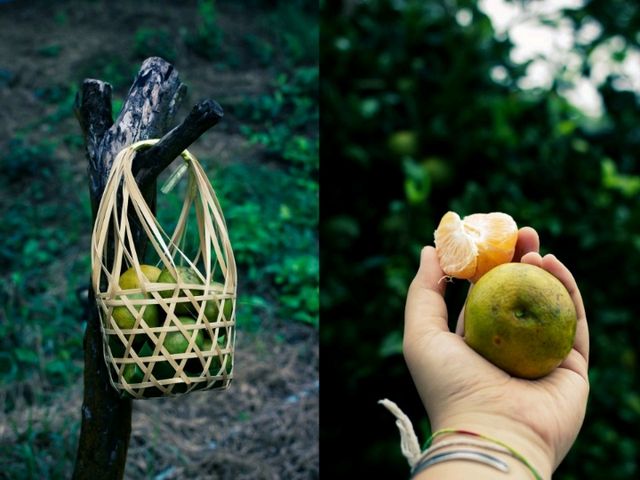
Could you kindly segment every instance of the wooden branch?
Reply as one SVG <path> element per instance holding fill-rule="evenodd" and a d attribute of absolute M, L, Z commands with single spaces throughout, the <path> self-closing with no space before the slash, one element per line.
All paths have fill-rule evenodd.
<path fill-rule="evenodd" d="M 173 97 L 169 104 L 168 117 L 171 119 L 175 118 L 179 109 L 180 108 L 185 97 L 187 92 L 187 88 L 185 84 L 180 84 Z"/>
<path fill-rule="evenodd" d="M 86 80 L 76 100 L 76 114 L 84 133 L 89 170 L 94 219 L 114 159 L 122 148 L 135 142 L 151 138 L 162 138 L 158 145 L 148 150 L 138 159 L 143 196 L 150 206 L 156 206 L 156 176 L 183 150 L 222 117 L 222 110 L 216 102 L 209 100 L 197 105 L 182 124 L 165 135 L 184 97 L 186 87 L 179 81 L 178 74 L 170 64 L 161 58 L 153 57 L 144 61 L 130 90 L 122 111 L 114 123 L 111 119 L 111 87 L 106 83 L 96 80 Z M 131 400 L 121 398 L 110 384 L 108 368 L 104 360 L 100 321 L 96 305 L 92 302 L 84 340 L 84 393 L 81 430 L 73 480 L 115 480 L 123 478 L 131 426 Z M 141 259 L 147 242 L 145 236 L 137 221 L 132 221 L 134 239 Z"/>
<path fill-rule="evenodd" d="M 133 170 L 136 174 L 136 180 L 142 189 L 156 179 L 161 172 L 184 150 L 201 136 L 206 131 L 217 124 L 223 116 L 222 107 L 216 102 L 212 100 L 205 100 L 195 106 L 182 123 L 173 129 L 154 146 L 137 154 L 133 163 Z"/>
<path fill-rule="evenodd" d="M 122 110 L 115 122 L 105 133 L 98 152 L 101 170 L 99 177 L 103 180 L 98 192 L 102 191 L 113 161 L 118 152 L 126 146 L 144 139 L 161 137 L 168 129 L 169 125 L 178 109 L 186 88 L 179 80 L 178 73 L 171 64 L 158 57 L 151 57 L 143 62 L 139 72 L 130 89 Z"/>
<path fill-rule="evenodd" d="M 75 108 L 75 112 L 85 136 L 90 145 L 95 148 L 98 146 L 104 134 L 113 124 L 111 99 L 112 97 L 112 88 L 110 84 L 96 79 L 86 79 L 83 83 L 81 91 L 76 95 Z"/>
<path fill-rule="evenodd" d="M 74 112 L 81 126 L 85 138 L 86 152 L 89 162 L 89 170 L 91 194 L 92 198 L 100 197 L 97 191 L 100 187 L 100 182 L 94 182 L 99 176 L 99 151 L 104 135 L 113 124 L 112 111 L 112 88 L 110 84 L 99 80 L 87 79 L 83 83 L 81 89 L 76 96 Z"/>
<path fill-rule="evenodd" d="M 93 302 L 88 321 L 83 344 L 84 350 L 84 395 L 81 422 L 81 429 L 73 480 L 103 480 L 124 478 L 124 473 L 131 428 L 132 401 L 128 399 L 121 399 L 116 391 L 110 386 L 108 369 L 103 357 L 103 344 L 98 311 Z M 90 286 L 89 293 L 92 299 L 94 291 Z"/>

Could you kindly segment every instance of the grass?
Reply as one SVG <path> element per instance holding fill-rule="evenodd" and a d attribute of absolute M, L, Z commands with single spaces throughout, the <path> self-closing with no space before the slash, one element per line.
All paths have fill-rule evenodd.
<path fill-rule="evenodd" d="M 34 92 L 36 98 L 48 105 L 47 116 L 20 127 L 18 135 L 4 143 L 0 155 L 0 236 L 4 239 L 0 245 L 0 424 L 4 432 L 0 438 L 0 478 L 68 478 L 72 469 L 79 430 L 82 360 L 82 339 L 88 305 L 84 295 L 90 272 L 89 243 L 91 216 L 85 176 L 59 153 L 64 150 L 81 159 L 85 153 L 79 132 L 60 127 L 73 119 L 72 105 L 79 78 L 100 78 L 113 83 L 117 96 L 124 95 L 141 57 L 161 51 L 175 53 L 177 61 L 185 48 L 208 52 L 226 48 L 224 31 L 211 39 L 206 35 L 217 28 L 218 11 L 214 2 L 200 1 L 198 11 L 203 18 L 198 30 L 169 38 L 165 29 L 140 28 L 133 33 L 133 50 L 127 54 L 97 53 L 80 64 L 67 83 L 56 83 Z M 270 90 L 224 108 L 239 119 L 241 134 L 257 153 L 252 159 L 227 165 L 218 164 L 215 158 L 201 158 L 206 170 L 215 173 L 215 186 L 226 218 L 238 266 L 241 287 L 237 319 L 239 328 L 258 332 L 270 318 L 318 326 L 318 214 L 317 51 L 309 52 L 314 30 L 300 28 L 284 35 L 285 18 L 303 18 L 309 25 L 316 21 L 296 14 L 298 7 L 279 6 L 280 17 L 274 12 L 263 19 L 270 33 L 259 32 L 252 34 L 274 52 L 263 72 L 272 79 Z M 159 215 L 169 218 L 176 216 L 178 189 L 165 197 L 159 192 L 159 205 L 166 205 Z M 66 53 L 54 43 L 44 43 L 34 55 L 61 56 Z"/>
<path fill-rule="evenodd" d="M 317 237 L 318 217 L 318 139 L 316 126 L 318 119 L 317 97 L 318 71 L 314 66 L 297 69 L 292 75 L 280 75 L 275 80 L 270 93 L 248 99 L 236 108 L 236 113 L 245 120 L 242 130 L 251 142 L 262 147 L 268 165 L 231 167 L 222 173 L 223 198 L 230 199 L 229 222 L 236 221 L 235 247 L 239 262 L 249 264 L 248 279 L 255 286 L 268 285 L 271 298 L 279 298 L 278 313 L 283 317 L 318 325 L 319 270 Z M 243 204 L 242 199 L 254 197 L 259 190 L 262 197 L 253 202 Z M 250 178 L 263 188 L 248 184 L 242 185 L 243 179 Z"/>

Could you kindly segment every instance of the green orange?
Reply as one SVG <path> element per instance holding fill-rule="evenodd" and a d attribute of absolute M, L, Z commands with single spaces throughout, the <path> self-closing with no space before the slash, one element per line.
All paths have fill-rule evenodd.
<path fill-rule="evenodd" d="M 157 279 L 158 283 L 167 283 L 171 284 L 180 283 L 191 285 L 202 285 L 202 280 L 195 270 L 189 267 L 182 266 L 175 267 L 178 279 L 176 280 L 173 273 L 169 269 L 164 268 Z M 176 302 L 175 313 L 179 315 L 188 314 L 193 308 L 193 304 L 189 301 L 184 302 Z M 178 297 L 188 299 L 188 292 L 193 296 L 197 296 L 203 294 L 201 289 L 194 290 L 182 289 L 178 292 Z M 174 290 L 170 289 L 168 290 L 162 290 L 158 293 L 164 298 L 169 298 L 173 296 Z"/>
<path fill-rule="evenodd" d="M 140 278 L 135 267 L 131 267 L 121 275 L 119 279 L 119 286 L 123 289 L 135 289 L 140 288 Z M 160 268 L 150 265 L 142 264 L 139 266 L 141 274 L 150 282 L 156 282 L 161 272 Z"/>
<path fill-rule="evenodd" d="M 188 330 L 188 336 L 186 336 L 180 331 L 173 331 L 166 334 L 163 344 L 169 353 L 174 354 L 186 353 L 191 339 L 195 334 L 195 343 L 199 349 L 203 348 L 205 339 L 202 330 Z M 194 325 L 197 321 L 190 317 L 182 317 L 182 316 L 177 319 L 183 325 Z"/>
<path fill-rule="evenodd" d="M 233 311 L 233 301 L 230 297 L 225 299 L 213 300 L 206 302 L 204 314 L 206 318 L 210 321 L 217 321 L 221 302 L 224 301 L 223 316 L 222 320 L 231 320 L 232 315 Z M 213 282 L 212 285 L 217 288 L 214 290 L 221 292 L 225 289 L 223 284 L 217 282 Z"/>
<path fill-rule="evenodd" d="M 530 379 L 543 377 L 555 369 L 566 357 L 572 349 L 576 330 L 577 317 L 574 303 L 564 285 L 554 276 L 545 270 L 533 265 L 521 263 L 505 263 L 494 268 L 482 276 L 470 291 L 465 307 L 465 340 L 469 346 L 495 365 L 514 376 Z"/>
<path fill-rule="evenodd" d="M 186 353 L 188 349 L 190 340 L 195 336 L 195 345 L 198 349 L 203 350 L 205 343 L 205 337 L 202 330 L 198 329 L 188 330 L 186 337 L 181 331 L 173 331 L 166 334 L 163 345 L 171 355 Z M 156 377 L 160 379 L 165 379 L 174 377 L 176 372 L 168 361 L 161 361 L 156 364 L 153 372 Z M 184 326 L 196 324 L 196 320 L 190 317 L 180 316 L 177 320 Z M 182 363 L 182 359 L 175 359 L 178 364 Z M 193 359 L 190 359 L 186 363 L 188 366 Z"/>
<path fill-rule="evenodd" d="M 149 304 L 143 305 L 136 301 L 150 298 L 147 294 L 139 293 L 134 293 L 118 296 L 118 299 L 128 298 L 131 302 L 131 309 L 126 305 L 117 306 L 113 308 L 112 315 L 117 325 L 122 329 L 130 329 L 134 327 L 136 319 L 139 313 L 142 312 L 142 318 L 149 327 L 158 327 L 160 318 L 160 309 L 157 304 Z"/>
<path fill-rule="evenodd" d="M 204 315 L 210 322 L 218 321 L 218 314 L 220 309 L 220 305 L 223 299 L 214 299 L 205 302 Z M 193 316 L 194 318 L 198 316 L 198 311 L 191 301 L 177 303 L 175 308 L 176 314 Z M 233 311 L 233 300 L 229 298 L 224 298 L 223 316 L 222 321 L 231 320 Z M 222 293 L 224 289 L 224 285 L 218 282 L 212 282 L 211 284 L 214 288 L 214 292 L 218 293 Z M 198 310 L 201 303 L 203 302 L 198 302 Z M 205 292 L 204 291 L 196 293 L 200 294 Z"/>

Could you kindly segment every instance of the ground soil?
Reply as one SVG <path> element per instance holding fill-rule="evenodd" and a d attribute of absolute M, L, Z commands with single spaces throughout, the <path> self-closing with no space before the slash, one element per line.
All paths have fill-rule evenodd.
<path fill-rule="evenodd" d="M 234 381 L 226 391 L 200 392 L 176 399 L 156 399 L 134 402 L 132 434 L 126 469 L 126 479 L 312 479 L 318 477 L 318 334 L 315 328 L 275 318 L 264 318 L 260 330 L 251 332 L 238 331 Z M 91 76 L 98 59 L 110 55 L 123 55 L 129 59 L 134 32 L 141 26 L 166 28 L 178 35 L 181 30 L 195 28 L 197 21 L 197 1 L 43 1 L 3 0 L 0 4 L 0 146 L 19 134 L 28 139 L 49 137 L 58 144 L 56 154 L 74 174 L 74 188 L 85 188 L 86 164 L 77 151 L 58 139 L 79 132 L 79 126 L 71 115 L 62 115 L 53 126 L 41 120 L 59 111 L 62 102 L 43 102 L 39 95 L 56 86 L 79 85 L 84 76 Z M 233 66 L 201 59 L 177 41 L 177 55 L 174 64 L 190 91 L 186 108 L 205 98 L 214 98 L 223 106 L 232 105 L 244 96 L 264 92 L 274 73 L 252 63 L 241 43 L 247 31 L 259 27 L 259 21 L 235 2 L 219 2 L 219 21 L 225 32 L 225 41 L 239 53 Z M 79 422 L 83 386 L 79 383 L 48 397 L 46 404 L 25 403 L 0 423 L 0 438 L 5 446 L 24 432 L 20 425 L 70 431 L 64 426 L 69 422 Z M 259 152 L 245 141 L 232 114 L 227 115 L 224 122 L 201 138 L 192 148 L 196 156 L 214 156 L 219 161 L 260 161 Z M 124 97 L 127 88 L 119 87 L 114 94 Z M 87 248 L 87 237 L 78 249 Z"/>

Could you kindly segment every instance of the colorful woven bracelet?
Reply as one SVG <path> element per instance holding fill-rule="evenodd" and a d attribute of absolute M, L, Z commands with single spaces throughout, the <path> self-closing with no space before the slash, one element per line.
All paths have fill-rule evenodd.
<path fill-rule="evenodd" d="M 445 429 L 447 428 L 436 431 L 432 434 L 426 442 L 426 447 L 430 446 L 434 439 L 440 436 L 450 434 L 455 434 L 466 435 L 478 438 L 493 443 L 502 447 L 514 458 L 520 461 L 531 473 L 536 480 L 543 480 L 543 478 L 525 457 L 510 446 L 499 440 L 489 436 L 465 430 L 451 429 Z"/>

